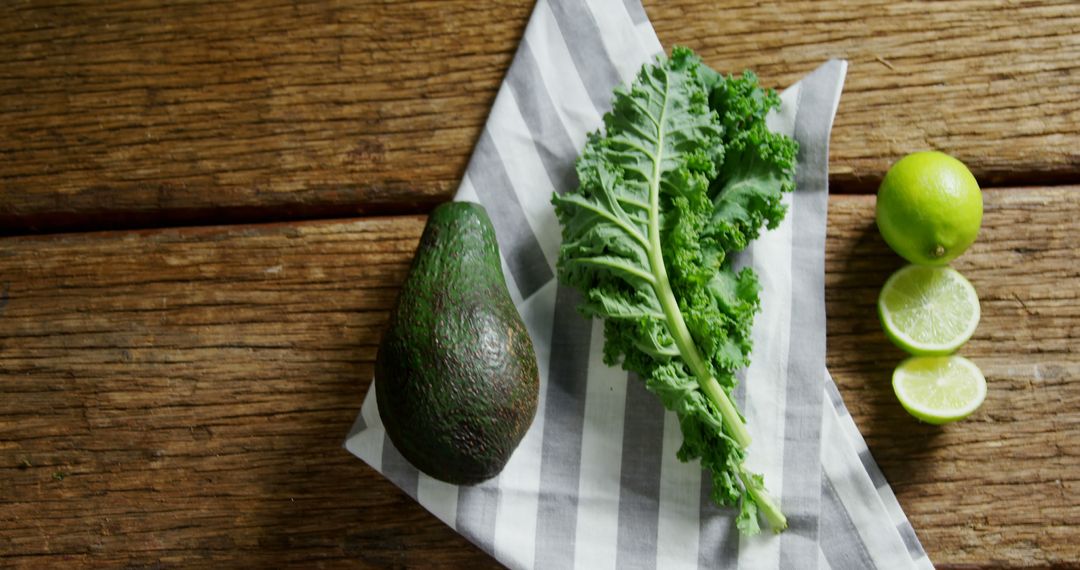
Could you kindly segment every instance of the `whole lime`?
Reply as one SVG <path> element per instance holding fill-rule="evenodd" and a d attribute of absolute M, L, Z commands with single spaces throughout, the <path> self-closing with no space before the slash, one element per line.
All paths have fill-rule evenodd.
<path fill-rule="evenodd" d="M 981 191 L 975 178 L 962 162 L 944 153 L 933 151 L 911 153 L 898 161 L 889 169 L 878 191 L 876 209 L 876 220 L 880 233 L 892 249 L 910 262 L 925 265 L 945 265 L 965 251 L 976 239 L 981 223 L 983 208 Z"/>

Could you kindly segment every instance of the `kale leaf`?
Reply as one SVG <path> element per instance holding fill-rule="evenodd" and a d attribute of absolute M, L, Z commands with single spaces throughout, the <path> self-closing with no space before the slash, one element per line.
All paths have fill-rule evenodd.
<path fill-rule="evenodd" d="M 643 67 L 632 85 L 615 89 L 612 111 L 605 115 L 603 129 L 591 134 L 577 165 L 579 188 L 552 198 L 563 236 L 558 265 L 559 279 L 583 292 L 582 314 L 604 320 L 606 362 L 636 373 L 667 408 L 677 413 L 684 440 L 677 457 L 686 462 L 697 458 L 712 473 L 714 502 L 739 506 L 738 528 L 749 535 L 759 531 L 759 511 L 776 532 L 786 527 L 786 519 L 766 491 L 762 477 L 746 470 L 743 463 L 750 440 L 743 418 L 732 401 L 736 370 L 749 364 L 752 320 L 760 305 L 758 280 L 751 269 L 732 270 L 731 254 L 742 249 L 765 227 L 774 228 L 785 215 L 781 195 L 792 190 L 797 146 L 791 138 L 768 131 L 764 116 L 780 102 L 775 92 L 761 88 L 752 72 L 738 77 L 721 75 L 703 64 L 690 49 L 676 47 L 671 54 Z"/>

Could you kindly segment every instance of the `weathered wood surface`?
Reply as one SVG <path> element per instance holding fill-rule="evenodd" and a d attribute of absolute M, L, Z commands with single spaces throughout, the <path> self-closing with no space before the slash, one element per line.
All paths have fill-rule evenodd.
<path fill-rule="evenodd" d="M 0 567 L 39 568 L 62 564 L 173 567 L 277 567 L 283 564 L 346 566 L 494 566 L 493 562 L 340 447 L 367 388 L 380 332 L 422 228 L 423 217 L 389 217 L 364 220 L 9 238 L 0 241 Z M 935 563 L 941 566 L 1065 566 L 1080 559 L 1080 326 L 1080 187 L 988 191 L 983 234 L 955 265 L 972 279 L 983 300 L 983 322 L 963 353 L 982 366 L 991 387 L 984 407 L 966 422 L 940 428 L 919 425 L 906 415 L 889 393 L 887 374 L 902 355 L 881 335 L 872 306 L 878 288 L 898 262 L 874 231 L 872 196 L 835 197 L 832 201 L 827 249 L 828 363 L 857 422 Z"/>
<path fill-rule="evenodd" d="M 986 210 L 981 235 L 971 249 L 951 264 L 971 280 L 981 298 L 982 318 L 975 335 L 958 353 L 971 358 L 985 373 L 989 390 L 983 407 L 971 418 L 951 426 L 935 427 L 910 421 L 897 402 L 890 386 L 891 371 L 906 355 L 883 338 L 875 311 L 877 293 L 890 273 L 904 264 L 882 241 L 873 222 L 873 196 L 836 197 L 830 203 L 826 271 L 828 365 L 860 429 L 935 564 L 969 563 L 994 567 L 1060 564 L 1070 567 L 1080 564 L 1080 248 L 1080 187 L 985 192 Z"/>
<path fill-rule="evenodd" d="M 11 4 L 0 19 L 0 233 L 276 220 L 383 212 L 422 212 L 452 194 L 526 23 L 532 3 L 518 0 L 316 3 L 269 0 L 157 2 L 143 1 L 52 0 Z M 664 45 L 690 45 L 721 70 L 754 68 L 769 86 L 786 86 L 832 56 L 852 62 L 830 153 L 834 190 L 871 190 L 891 162 L 906 152 L 926 148 L 946 150 L 967 162 L 985 185 L 1076 182 L 1080 177 L 1080 4 L 1068 0 L 1029 2 L 853 2 L 645 1 L 646 9 Z"/>

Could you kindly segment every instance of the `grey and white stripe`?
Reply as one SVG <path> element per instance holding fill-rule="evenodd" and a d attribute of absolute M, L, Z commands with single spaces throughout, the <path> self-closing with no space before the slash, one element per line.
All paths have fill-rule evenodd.
<path fill-rule="evenodd" d="M 859 459 L 874 485 L 876 487 L 887 485 L 886 479 L 870 453 L 869 449 L 863 449 L 858 451 L 858 455 Z"/>
<path fill-rule="evenodd" d="M 603 43 L 595 17 L 584 2 L 568 0 L 548 2 L 557 22 L 572 59 L 578 75 L 584 83 L 595 108 L 600 109 L 609 109 L 611 105 L 611 92 L 614 86 L 619 85 L 622 79 L 619 75 L 615 61 L 608 53 Z"/>
<path fill-rule="evenodd" d="M 502 255 L 522 296 L 526 298 L 555 276 L 546 259 L 536 236 L 531 230 L 512 183 L 489 132 L 485 129 L 478 140 L 467 172 L 472 181 L 479 200 L 485 205 L 494 226 Z"/>
<path fill-rule="evenodd" d="M 878 529 L 863 539 L 864 543 L 875 542 L 876 546 L 870 551 L 890 554 L 884 558 L 893 562 L 902 559 L 900 552 L 903 547 L 916 568 L 933 568 L 887 481 L 872 457 L 871 453 L 837 391 L 837 398 L 828 400 L 823 413 L 825 430 L 822 440 L 831 442 L 830 446 L 822 450 L 822 461 L 825 472 L 843 473 L 844 477 L 838 488 L 850 498 L 841 501 L 851 514 L 879 523 L 890 520 L 896 533 Z M 835 389 L 835 383 L 826 370 L 826 385 Z M 853 457 L 857 458 L 862 470 L 855 467 Z"/>
<path fill-rule="evenodd" d="M 784 443 L 782 503 L 790 528 L 780 538 L 780 563 L 782 567 L 793 567 L 797 564 L 811 566 L 816 559 L 820 497 L 820 437 L 823 372 L 825 365 L 824 249 L 827 202 L 827 172 L 828 150 L 826 137 L 825 144 L 800 145 L 792 209 L 791 275 L 801 277 L 792 281 L 792 303 L 790 330 L 799 332 L 789 335 L 785 432 Z M 836 72 L 827 63 L 803 80 L 798 100 L 794 131 L 797 141 L 812 140 L 814 133 L 830 133 L 833 114 L 829 110 L 840 89 L 834 78 Z"/>
<path fill-rule="evenodd" d="M 624 0 L 624 4 L 634 24 L 639 25 L 648 21 L 648 17 L 644 8 L 639 0 Z"/>
<path fill-rule="evenodd" d="M 552 498 L 541 502 L 538 513 L 535 557 L 537 568 L 565 568 L 573 566 L 574 544 L 575 538 L 583 421 L 590 342 L 590 323 L 577 314 L 576 307 L 580 300 L 580 293 L 560 284 L 556 296 L 555 312 L 552 336 L 550 367 L 545 389 L 546 397 L 541 463 L 540 495 Z M 559 548 L 549 548 L 553 544 L 563 545 Z"/>
<path fill-rule="evenodd" d="M 824 383 L 827 397 L 834 408 L 839 412 L 843 414 L 849 413 L 845 405 L 844 405 L 842 397 L 835 383 L 829 378 Z"/>
<path fill-rule="evenodd" d="M 739 556 L 739 534 L 730 510 L 717 507 L 711 498 L 712 486 L 711 476 L 706 474 L 702 478 L 700 495 L 698 568 L 736 568 Z M 737 374 L 738 383 L 733 394 L 738 409 L 746 409 L 746 373 L 745 368 Z M 737 266 L 747 266 L 753 263 L 754 246 L 752 244 L 738 256 Z"/>
<path fill-rule="evenodd" d="M 575 549 L 575 564 L 580 567 L 598 570 L 615 569 L 618 549 L 621 471 L 610 467 L 622 464 L 624 452 L 635 453 L 633 447 L 624 450 L 623 431 L 627 420 L 636 421 L 626 413 L 627 389 L 633 385 L 625 371 L 604 365 L 601 351 L 591 350 L 590 355 L 584 424 L 581 453 L 582 457 L 578 494 L 579 498 L 576 524 Z M 591 346 L 601 346 L 603 342 L 603 322 L 593 320 Z"/>
<path fill-rule="evenodd" d="M 851 540 L 850 536 L 857 536 L 858 532 L 850 515 L 841 503 L 831 480 L 826 476 L 821 476 L 822 513 L 821 518 L 822 525 L 829 530 L 821 535 L 821 549 L 832 568 L 843 568 L 873 570 L 877 568 L 864 543 L 857 540 Z M 813 556 L 816 562 L 816 551 Z M 788 567 L 802 567 L 793 565 Z"/>
<path fill-rule="evenodd" d="M 931 567 L 915 534 L 859 434 L 824 366 L 823 247 L 827 184 L 827 141 L 846 66 L 831 61 L 784 94 L 784 106 L 769 125 L 795 134 L 802 148 L 790 218 L 744 253 L 741 263 L 753 265 L 762 277 L 764 308 L 755 327 L 754 362 L 736 393 L 736 401 L 746 413 L 754 441 L 749 454 L 752 469 L 762 472 L 793 525 L 781 536 L 739 537 L 732 510 L 711 505 L 709 475 L 671 462 L 677 426 L 638 380 L 600 364 L 600 327 L 575 313 L 577 293 L 554 282 L 554 259 L 559 237 L 548 200 L 551 191 L 562 192 L 576 185 L 573 164 L 587 133 L 598 128 L 614 86 L 625 81 L 660 45 L 638 0 L 539 0 L 463 180 L 458 197 L 484 203 L 495 225 L 511 292 L 530 328 L 541 361 L 542 403 L 535 424 L 501 476 L 474 487 L 458 487 L 435 481 L 408 465 L 387 439 L 370 393 L 345 445 L 466 537 L 512 568 L 557 568 L 806 567 L 839 568 L 902 566 Z"/>
<path fill-rule="evenodd" d="M 654 568 L 656 563 L 661 455 L 664 426 L 664 410 L 656 398 L 645 389 L 643 381 L 635 375 L 631 375 L 626 393 L 625 417 L 620 485 L 616 568 Z"/>
<path fill-rule="evenodd" d="M 456 516 L 456 528 L 467 538 L 474 543 L 489 549 L 494 549 L 496 514 L 499 497 L 499 482 L 497 477 L 478 486 L 463 486 L 459 488 Z"/>
<path fill-rule="evenodd" d="M 705 476 L 702 480 L 700 499 L 701 503 L 698 563 L 698 568 L 736 568 L 739 554 L 739 533 L 735 525 L 735 521 L 729 509 L 722 509 L 716 506 L 711 499 L 712 482 L 711 477 Z"/>
<path fill-rule="evenodd" d="M 384 435 L 385 439 L 382 448 L 382 457 L 381 462 L 383 472 L 414 500 L 417 496 L 419 474 L 417 469 L 410 464 L 391 443 L 388 435 Z"/>
<path fill-rule="evenodd" d="M 545 85 L 527 36 L 522 41 L 512 67 L 507 75 L 506 82 L 517 103 L 550 179 L 557 191 L 564 192 L 576 186 L 577 182 L 574 165 L 578 152 L 558 114 Z"/>

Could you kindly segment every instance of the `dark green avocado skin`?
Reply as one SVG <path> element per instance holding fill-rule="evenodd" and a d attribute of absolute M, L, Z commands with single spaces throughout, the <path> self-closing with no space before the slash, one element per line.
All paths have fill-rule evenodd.
<path fill-rule="evenodd" d="M 429 218 L 377 354 L 375 380 L 378 409 L 390 439 L 405 458 L 416 467 L 436 479 L 455 484 L 474 484 L 498 475 L 521 440 L 536 414 L 539 385 L 537 362 L 532 342 L 511 298 L 502 271 L 494 230 L 483 206 L 467 202 L 450 202 L 437 207 Z"/>

